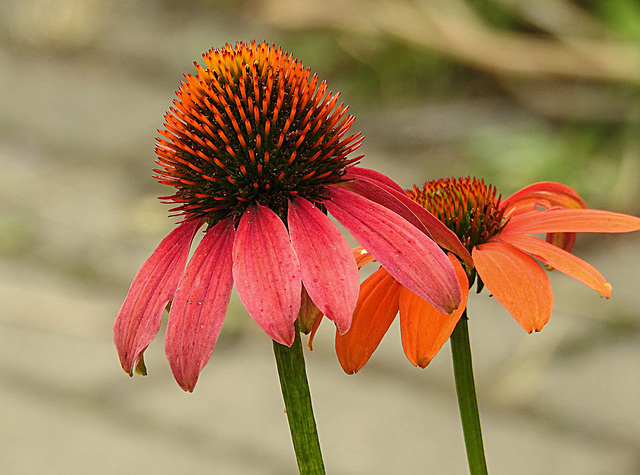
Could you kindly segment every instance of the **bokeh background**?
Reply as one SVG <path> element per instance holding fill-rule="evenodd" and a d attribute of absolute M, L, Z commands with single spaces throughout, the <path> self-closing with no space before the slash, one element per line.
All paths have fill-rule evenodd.
<path fill-rule="evenodd" d="M 476 175 L 496 185 L 504 196 L 534 181 L 557 180 L 572 186 L 593 206 L 640 215 L 640 3 L 626 0 L 266 0 L 162 0 L 3 0 L 0 9 L 0 472 L 9 474 L 140 473 L 297 473 L 269 341 L 252 322 L 235 296 L 217 348 L 194 393 L 185 395 L 172 380 L 159 337 L 145 354 L 150 376 L 130 379 L 121 371 L 111 340 L 111 326 L 136 270 L 174 223 L 156 197 L 168 192 L 151 178 L 155 137 L 182 77 L 208 48 L 254 39 L 281 45 L 341 92 L 365 137 L 362 165 L 389 174 L 405 187 L 435 177 Z M 562 275 L 551 274 L 556 296 L 552 320 L 539 335 L 527 335 L 485 292 L 470 299 L 471 335 L 489 470 L 497 474 L 631 474 L 640 473 L 640 235 L 580 236 L 575 252 L 597 266 L 614 286 L 612 300 L 601 300 L 595 292 Z M 368 365 L 356 376 L 344 376 L 333 353 L 333 329 L 325 323 L 306 358 L 327 470 L 335 474 L 466 473 L 448 344 L 426 370 L 414 369 L 403 357 L 397 329 L 393 327 Z"/>

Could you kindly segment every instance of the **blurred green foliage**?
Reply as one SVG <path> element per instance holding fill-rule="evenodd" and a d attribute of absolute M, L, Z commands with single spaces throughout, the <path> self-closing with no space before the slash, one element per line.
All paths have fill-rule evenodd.
<path fill-rule="evenodd" d="M 640 3 L 635 0 L 608 0 L 606 1 L 592 0 L 582 2 L 593 12 L 595 16 L 611 29 L 611 30 L 617 37 L 627 39 L 636 43 L 640 42 Z"/>

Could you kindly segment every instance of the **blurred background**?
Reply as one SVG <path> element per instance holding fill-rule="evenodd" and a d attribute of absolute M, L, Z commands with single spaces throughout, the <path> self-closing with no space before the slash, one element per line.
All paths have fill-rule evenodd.
<path fill-rule="evenodd" d="M 252 322 L 235 296 L 217 347 L 193 394 L 184 394 L 172 379 L 159 336 L 145 353 L 150 376 L 130 379 L 122 372 L 111 340 L 111 326 L 136 270 L 175 223 L 155 197 L 168 193 L 152 179 L 155 138 L 181 79 L 210 47 L 254 39 L 278 44 L 328 81 L 358 118 L 354 127 L 365 134 L 363 166 L 389 174 L 405 187 L 436 177 L 476 175 L 495 185 L 504 197 L 533 181 L 558 180 L 575 188 L 591 206 L 640 215 L 640 2 L 624 0 L 322 0 L 173 0 L 6 0 L 0 3 L 0 439 L 0 472 L 13 474 L 90 473 L 297 473 L 269 339 Z M 528 336 L 486 292 L 470 299 L 471 337 L 489 470 L 497 474 L 634 474 L 640 472 L 640 235 L 579 236 L 575 252 L 598 268 L 614 286 L 611 300 L 558 273 L 551 273 L 555 294 L 554 316 L 542 333 Z M 414 369 L 402 355 L 398 329 L 393 327 L 368 365 L 356 376 L 344 376 L 333 353 L 333 328 L 325 323 L 306 359 L 327 471 L 338 474 L 436 473 L 461 474 L 467 472 L 448 344 L 426 370 Z"/>

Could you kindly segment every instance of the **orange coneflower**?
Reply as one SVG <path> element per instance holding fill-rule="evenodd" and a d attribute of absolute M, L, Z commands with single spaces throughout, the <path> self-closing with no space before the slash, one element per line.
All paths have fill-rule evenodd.
<path fill-rule="evenodd" d="M 249 314 L 271 339 L 286 346 L 292 345 L 302 296 L 307 297 L 345 333 L 349 328 L 358 296 L 358 271 L 347 242 L 327 216 L 328 211 L 402 283 L 443 312 L 451 312 L 460 304 L 461 294 L 453 267 L 437 244 L 471 260 L 453 233 L 435 220 L 416 221 L 406 213 L 379 201 L 377 194 L 397 184 L 380 174 L 354 166 L 361 157 L 348 157 L 361 144 L 360 134 L 346 135 L 354 120 L 328 87 L 299 62 L 273 45 L 250 43 L 214 49 L 203 55 L 204 66 L 196 65 L 196 75 L 186 75 L 160 134 L 156 150 L 158 182 L 175 187 L 177 192 L 163 199 L 178 206 L 171 210 L 182 217 L 180 225 L 165 238 L 137 274 L 114 324 L 114 339 L 124 371 L 144 373 L 143 352 L 159 331 L 163 309 L 172 301 L 165 341 L 166 353 L 175 377 L 182 388 L 191 392 L 216 343 L 234 285 Z M 188 253 L 197 230 L 205 226 L 205 235 L 187 265 Z M 404 197 L 389 200 L 401 209 Z"/>
<path fill-rule="evenodd" d="M 416 204 L 432 213 L 457 235 L 472 256 L 474 268 L 462 266 L 456 257 L 449 255 L 456 268 L 460 285 L 464 292 L 462 305 L 451 315 L 443 314 L 403 285 L 389 273 L 384 265 L 363 282 L 350 331 L 344 336 L 336 335 L 336 351 L 343 369 L 350 374 L 361 369 L 375 350 L 399 311 L 403 349 L 408 359 L 416 366 L 425 367 L 449 338 L 466 307 L 467 291 L 476 279 L 479 291 L 484 285 L 527 332 L 540 331 L 550 318 L 553 302 L 552 288 L 544 270 L 535 259 L 582 282 L 608 298 L 612 287 L 598 271 L 589 264 L 570 253 L 577 232 L 621 233 L 640 230 L 640 218 L 623 214 L 590 209 L 573 189 L 562 184 L 547 182 L 529 185 L 501 202 L 494 187 L 474 178 L 447 179 L 426 182 L 421 190 L 416 187 L 405 192 Z M 363 248 L 353 251 L 360 265 L 372 259 Z M 530 235 L 545 232 L 546 240 Z M 397 193 L 388 187 L 388 193 Z"/>

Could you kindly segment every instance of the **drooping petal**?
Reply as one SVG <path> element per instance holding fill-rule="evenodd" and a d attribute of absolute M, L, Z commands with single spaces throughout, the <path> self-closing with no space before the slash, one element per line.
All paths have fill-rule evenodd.
<path fill-rule="evenodd" d="M 167 235 L 140 269 L 134 279 L 123 304 L 116 318 L 114 326 L 114 341 L 124 371 L 132 376 L 134 368 L 138 368 L 138 372 L 144 373 L 144 365 L 142 361 L 142 354 L 158 332 L 161 324 L 162 313 L 174 294 L 187 260 L 191 244 L 196 232 L 204 223 L 200 220 L 192 220 L 184 222 Z"/>
<path fill-rule="evenodd" d="M 500 304 L 506 308 L 514 318 L 527 332 L 540 331 L 550 318 L 553 304 L 553 295 L 551 285 L 542 267 L 531 257 L 507 244 L 489 242 L 475 247 L 472 252 L 477 271 L 484 284 Z"/>
<path fill-rule="evenodd" d="M 232 255 L 234 236 L 233 220 L 227 218 L 208 230 L 190 260 L 178 285 L 170 311 L 165 340 L 165 351 L 176 381 L 186 391 L 193 391 L 200 373 L 209 360 L 215 346 L 228 306 L 233 285 L 232 266 Z"/>
<path fill-rule="evenodd" d="M 426 234 L 440 246 L 457 254 L 469 268 L 473 268 L 473 261 L 468 251 L 462 244 L 454 232 L 448 228 L 432 214 L 413 200 L 402 190 L 387 185 L 384 181 L 373 179 L 370 170 L 365 173 L 361 172 L 366 169 L 351 168 L 345 177 L 353 180 L 345 184 L 344 187 L 395 212 Z"/>
<path fill-rule="evenodd" d="M 237 292 L 247 311 L 257 324 L 275 341 L 284 345 L 291 346 L 295 338 L 294 324 L 300 307 L 301 291 L 301 281 L 300 266 L 285 226 L 281 219 L 270 208 L 260 205 L 255 205 L 247 209 L 240 220 L 236 233 L 233 251 L 233 276 Z"/>
<path fill-rule="evenodd" d="M 517 233 L 581 232 L 616 233 L 640 231 L 640 218 L 634 216 L 606 211 L 589 209 L 549 209 L 551 210 L 536 211 L 513 216 L 502 230 L 502 234 Z"/>
<path fill-rule="evenodd" d="M 364 281 L 361 287 L 358 303 L 354 312 L 351 328 L 345 335 L 336 334 L 335 346 L 339 361 L 344 371 L 348 374 L 353 374 L 360 370 L 367 362 L 387 331 L 398 311 L 398 298 L 402 286 L 384 268 L 380 268 Z"/>
<path fill-rule="evenodd" d="M 323 314 L 312 300 L 303 283 L 302 287 L 300 311 L 299 309 L 297 320 L 298 329 L 301 333 L 308 334 L 311 332 L 315 333 L 314 328 L 316 331 L 321 319 L 324 315 Z M 310 338 L 311 342 L 313 338 L 313 334 Z"/>
<path fill-rule="evenodd" d="M 553 182 L 540 182 L 525 187 L 519 190 L 501 202 L 500 209 L 504 211 L 505 217 L 513 216 L 542 208 L 547 209 L 556 207 L 560 207 L 566 209 L 581 209 L 588 208 L 586 204 L 574 189 L 562 184 Z"/>
<path fill-rule="evenodd" d="M 598 271 L 586 262 L 570 253 L 563 250 L 538 238 L 524 234 L 506 234 L 495 237 L 500 241 L 505 242 L 526 253 L 530 254 L 556 269 L 582 282 L 588 286 L 599 292 L 601 296 L 609 298 L 611 291 L 611 286 Z"/>
<path fill-rule="evenodd" d="M 463 295 L 463 300 L 459 307 L 450 315 L 439 312 L 424 300 L 406 288 L 402 288 L 399 297 L 400 323 L 402 343 L 405 354 L 411 363 L 422 368 L 426 367 L 439 351 L 442 346 L 449 338 L 466 307 L 469 291 L 469 285 L 466 273 L 456 256 L 449 255 L 458 277 Z"/>
<path fill-rule="evenodd" d="M 338 186 L 330 187 L 330 200 L 324 201 L 327 209 L 353 236 L 364 247 L 402 284 L 432 304 L 435 308 L 446 313 L 452 313 L 461 303 L 461 293 L 452 264 L 439 247 L 423 233 L 396 213 L 355 193 Z"/>
<path fill-rule="evenodd" d="M 503 211 L 505 217 L 508 217 L 541 209 L 548 209 L 558 207 L 566 209 L 584 209 L 589 208 L 575 190 L 563 184 L 552 182 L 542 182 L 527 186 L 516 192 L 501 203 L 500 207 Z M 570 253 L 576 238 L 575 233 L 548 233 L 546 237 L 547 242 L 559 247 Z"/>
<path fill-rule="evenodd" d="M 313 342 L 316 333 L 324 317 L 325 316 L 320 313 L 316 318 L 312 325 L 309 333 L 309 337 L 307 345 L 308 350 L 311 351 L 313 350 Z"/>
<path fill-rule="evenodd" d="M 325 214 L 305 199 L 295 198 L 289 202 L 288 221 L 291 243 L 298 257 L 303 284 L 311 298 L 323 314 L 335 323 L 340 333 L 345 333 L 349 328 L 353 311 L 357 303 L 359 287 L 359 278 L 357 266 L 348 243 L 337 228 Z"/>

